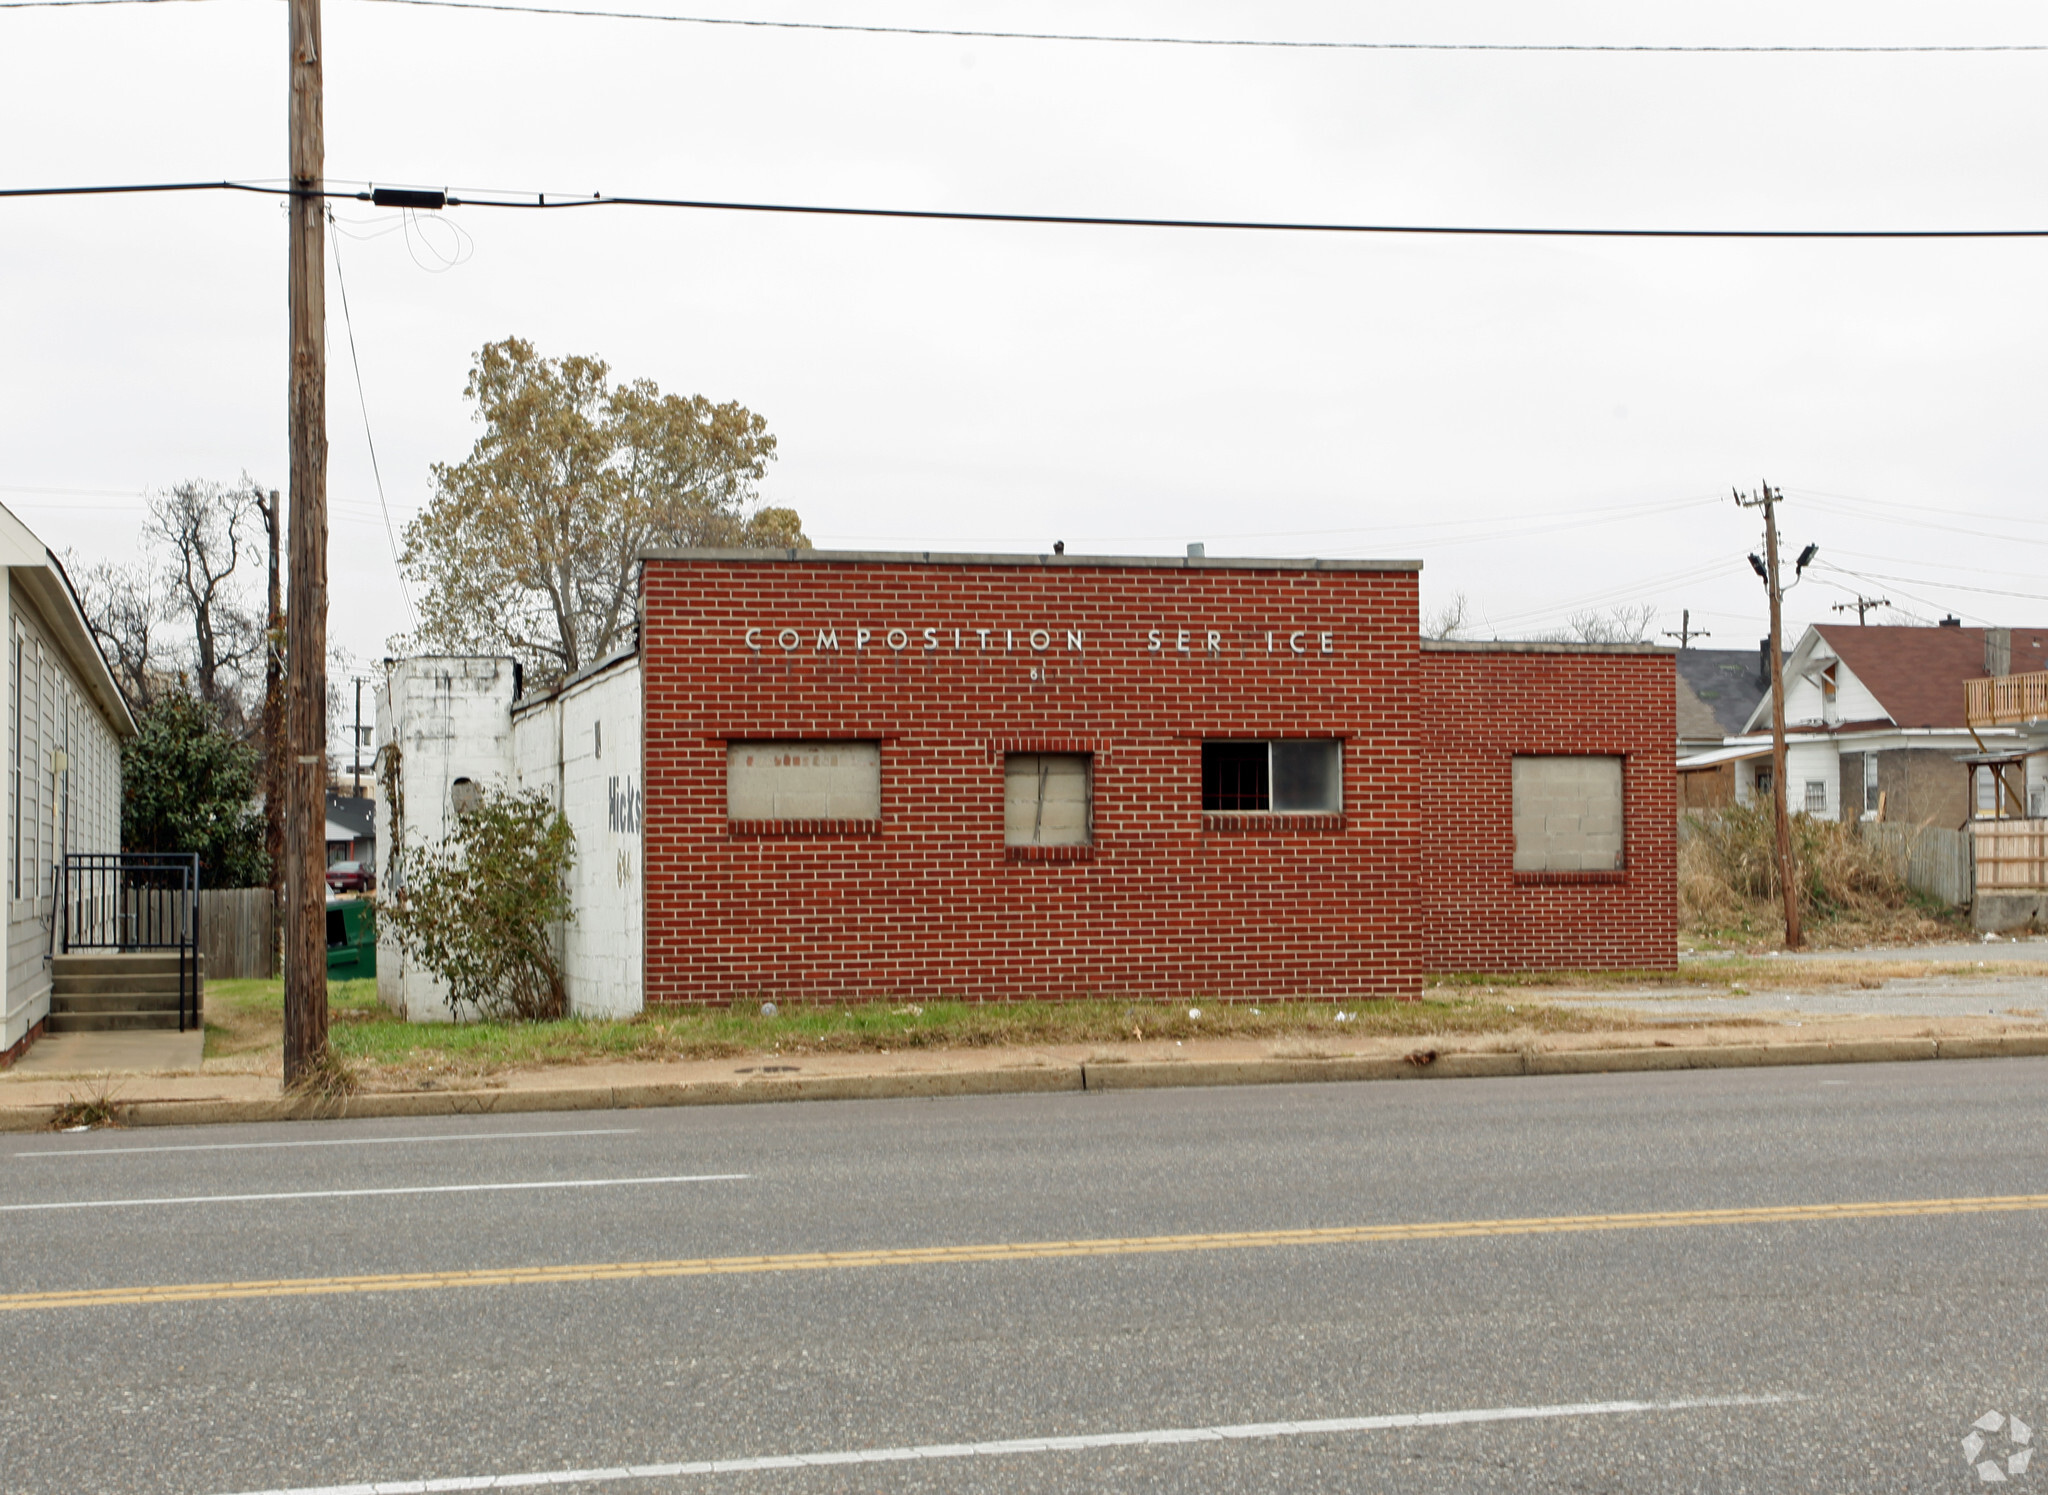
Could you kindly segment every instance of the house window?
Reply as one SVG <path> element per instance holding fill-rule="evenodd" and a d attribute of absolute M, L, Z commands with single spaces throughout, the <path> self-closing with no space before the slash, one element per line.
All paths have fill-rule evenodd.
<path fill-rule="evenodd" d="M 727 815 L 732 822 L 876 821 L 880 819 L 880 746 L 878 742 L 755 741 L 729 743 L 727 771 Z"/>
<path fill-rule="evenodd" d="M 1863 756 L 1864 809 L 1866 813 L 1875 814 L 1879 808 L 1880 798 L 1878 756 L 1875 752 L 1866 752 Z"/>
<path fill-rule="evenodd" d="M 1827 786 L 1825 781 L 1817 780 L 1806 780 L 1804 786 L 1804 801 L 1803 808 L 1806 813 L 1817 815 L 1824 814 L 1827 808 Z"/>
<path fill-rule="evenodd" d="M 1342 812 L 1341 742 L 1333 739 L 1262 742 L 1204 742 L 1202 748 L 1203 810 L 1213 812 L 1262 812 L 1335 815 Z"/>
<path fill-rule="evenodd" d="M 1529 756 L 1512 759 L 1512 818 L 1515 843 L 1513 867 L 1516 872 L 1611 871 L 1624 867 L 1622 759 L 1618 756 Z"/>
<path fill-rule="evenodd" d="M 1008 753 L 1004 759 L 1004 813 L 1006 845 L 1014 847 L 1043 846 L 1087 846 L 1092 842 L 1092 755 L 1081 753 Z"/>
<path fill-rule="evenodd" d="M 1974 769 L 1976 813 L 1981 818 L 1995 817 L 1998 811 L 1997 790 L 1997 777 L 1991 769 L 1981 766 Z"/>

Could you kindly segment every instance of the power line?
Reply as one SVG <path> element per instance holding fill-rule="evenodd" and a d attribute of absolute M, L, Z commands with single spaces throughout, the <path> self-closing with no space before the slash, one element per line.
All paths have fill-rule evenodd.
<path fill-rule="evenodd" d="M 409 198 L 433 198 L 435 207 L 467 207 L 549 211 L 609 207 L 632 207 L 786 215 L 1024 225 L 1342 234 L 1347 235 L 1710 240 L 1964 240 L 2048 238 L 2048 228 L 1828 229 L 1782 229 L 1390 224 L 1178 218 L 836 206 L 602 194 L 498 193 L 484 197 L 438 191 L 404 193 Z M 151 183 L 0 189 L 0 198 L 40 198 L 226 190 L 285 197 L 295 195 L 290 187 L 224 180 L 200 182 Z M 346 190 L 324 187 L 318 195 L 329 200 L 377 201 L 384 189 Z M 142 3 L 166 3 L 170 0 L 138 0 Z M 406 206 L 429 207 L 423 200 Z"/>
<path fill-rule="evenodd" d="M 1923 522 L 1936 507 L 1928 501 L 1907 502 L 1833 493 L 1823 490 L 1794 488 L 1789 491 L 1811 497 L 1901 512 L 1917 523 Z M 2008 524 L 2048 525 L 2048 516 L 2036 516 L 1963 510 L 1941 503 L 1937 511 L 1946 517 L 1965 517 L 1985 519 Z"/>
<path fill-rule="evenodd" d="M 1524 43 L 1197 37 L 1138 34 L 1068 33 L 681 15 L 605 9 L 506 4 L 488 0 L 374 0 L 379 3 L 460 10 L 657 22 L 705 27 L 955 39 L 1247 49 L 1441 53 L 1792 55 L 1996 54 L 2048 51 L 2045 43 L 1940 44 L 1720 44 Z M 165 4 L 172 0 L 0 0 L 0 9 L 54 9 L 125 4 Z"/>
<path fill-rule="evenodd" d="M 2048 594 L 1985 587 L 1940 580 L 1851 571 L 1842 567 L 1833 568 L 1862 580 L 1901 583 L 1944 590 L 2048 602 Z"/>
<path fill-rule="evenodd" d="M 368 449 L 385 528 L 400 586 L 415 632 L 419 630 L 419 618 L 410 595 L 391 520 L 372 434 L 340 256 L 339 235 L 334 229 L 330 213 L 330 229 L 333 242 L 335 271 L 351 358 Z M 355 754 L 360 757 L 360 743 Z"/>
<path fill-rule="evenodd" d="M 1918 603 L 1938 613 L 1962 613 L 1961 609 L 1952 609 L 1944 604 L 1938 603 L 1912 592 L 1908 592 L 1895 586 L 1893 590 L 1898 590 L 1910 601 Z M 1826 561 L 1817 562 L 1816 569 L 1832 570 L 1838 574 L 1848 576 L 1859 581 L 1869 581 L 1873 579 L 1865 574 L 1834 565 Z M 1824 584 L 1830 585 L 1851 595 L 1857 595 L 1857 589 L 1839 586 L 1839 584 L 1825 582 L 1825 578 L 1821 578 Z M 1893 610 L 1898 610 L 1895 604 Z"/>

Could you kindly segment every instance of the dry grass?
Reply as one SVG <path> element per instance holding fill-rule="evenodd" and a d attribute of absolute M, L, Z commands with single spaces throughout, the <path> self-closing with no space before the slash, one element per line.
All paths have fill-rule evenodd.
<path fill-rule="evenodd" d="M 1810 945 L 1823 949 L 1938 943 L 1968 937 L 1961 916 L 1911 892 L 1888 853 L 1847 824 L 1799 815 L 1792 822 L 1803 925 Z M 1684 937 L 1696 947 L 1756 947 L 1781 943 L 1784 931 L 1773 816 L 1766 806 L 1738 806 L 1687 817 L 1687 832 L 1680 842 L 1678 873 L 1681 924 Z"/>
<path fill-rule="evenodd" d="M 350 982 L 330 988 L 330 1036 L 337 1061 L 336 1086 L 370 1089 L 468 1087 L 510 1070 L 594 1063 L 757 1058 L 775 1062 L 803 1056 L 947 1049 L 1063 1047 L 1214 1038 L 1282 1041 L 1303 1057 L 1322 1056 L 1371 1038 L 1427 1039 L 1541 1033 L 1591 1033 L 1634 1025 L 1634 1018 L 1450 990 L 1412 1001 L 1321 1003 L 1162 1002 L 1118 1000 L 984 1003 L 958 1002 L 835 1004 L 779 1003 L 771 1016 L 754 999 L 721 1008 L 658 1009 L 628 1019 L 407 1025 L 375 1005 L 373 982 Z M 220 983 L 207 991 L 208 1060 L 273 1064 L 281 1046 L 281 982 Z"/>
<path fill-rule="evenodd" d="M 123 1107 L 116 1097 L 120 1085 L 110 1076 L 103 1075 L 98 1078 L 92 1090 L 83 1093 L 74 1092 L 53 1114 L 48 1124 L 51 1131 L 64 1131 L 118 1127 L 123 1125 Z"/>

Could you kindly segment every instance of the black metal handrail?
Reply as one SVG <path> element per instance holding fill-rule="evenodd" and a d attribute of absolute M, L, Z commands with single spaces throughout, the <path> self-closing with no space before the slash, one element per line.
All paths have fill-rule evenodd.
<path fill-rule="evenodd" d="M 61 951 L 106 950 L 122 952 L 175 951 L 179 959 L 179 1032 L 200 1026 L 200 862 L 197 854 L 76 853 L 63 856 L 57 922 Z"/>

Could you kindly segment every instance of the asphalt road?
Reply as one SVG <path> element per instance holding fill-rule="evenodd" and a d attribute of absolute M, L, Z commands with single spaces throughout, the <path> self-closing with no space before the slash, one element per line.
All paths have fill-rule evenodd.
<path fill-rule="evenodd" d="M 1978 1452 L 2020 1489 L 2048 1474 L 2017 1466 L 2048 1406 L 2048 1060 L 1482 1081 L 1194 1090 L 122 1132 L 0 1139 L 0 1490 L 216 1494 L 329 1487 L 482 1488 L 494 1476 L 578 1492 L 926 1490 L 1927 1490 L 1983 1488 L 1963 1449 L 1973 1420 L 2000 1413 Z"/>

